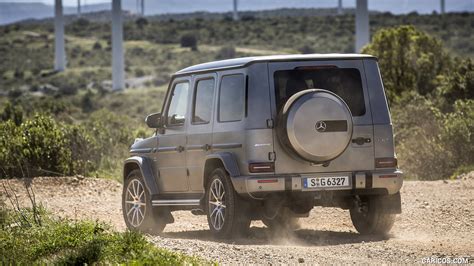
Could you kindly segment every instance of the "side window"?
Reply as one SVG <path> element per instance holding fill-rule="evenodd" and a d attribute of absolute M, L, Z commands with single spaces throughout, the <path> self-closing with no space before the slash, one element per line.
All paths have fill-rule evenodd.
<path fill-rule="evenodd" d="M 214 79 L 207 79 L 203 80 L 199 80 L 196 87 L 193 101 L 192 124 L 202 124 L 209 123 L 211 119 L 212 107 L 212 101 L 214 93 Z"/>
<path fill-rule="evenodd" d="M 219 106 L 218 121 L 223 122 L 240 121 L 244 117 L 245 93 L 245 82 L 244 75 L 240 74 L 224 76 L 221 81 L 220 87 L 219 100 Z"/>
<path fill-rule="evenodd" d="M 184 124 L 187 105 L 187 98 L 189 86 L 189 82 L 181 82 L 183 83 L 178 83 L 174 85 L 174 87 L 172 91 L 171 98 L 168 108 L 167 115 L 167 126 L 175 126 Z"/>

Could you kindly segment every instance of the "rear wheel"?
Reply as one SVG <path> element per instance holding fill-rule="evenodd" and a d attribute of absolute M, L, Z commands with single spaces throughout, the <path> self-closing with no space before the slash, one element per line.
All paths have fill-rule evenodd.
<path fill-rule="evenodd" d="M 221 238 L 227 238 L 244 234 L 246 233 L 250 225 L 250 220 L 247 215 L 246 211 L 247 203 L 241 199 L 234 189 L 229 176 L 225 170 L 221 168 L 216 168 L 211 174 L 210 180 L 207 184 L 206 191 L 207 218 L 210 229 L 214 236 Z"/>
<path fill-rule="evenodd" d="M 352 222 L 357 231 L 361 234 L 368 235 L 368 234 L 381 235 L 387 234 L 393 226 L 395 220 L 396 214 L 386 213 L 382 206 L 383 206 L 382 200 L 385 198 L 376 196 L 371 197 L 361 198 L 359 202 L 354 207 L 350 209 L 350 214 Z"/>
<path fill-rule="evenodd" d="M 141 172 L 138 169 L 131 171 L 124 183 L 122 197 L 122 205 L 123 215 L 127 228 L 134 231 L 140 231 L 145 233 L 156 234 L 161 233 L 166 225 L 164 218 L 160 215 L 160 211 L 164 211 L 152 207 L 149 193 L 145 186 Z"/>

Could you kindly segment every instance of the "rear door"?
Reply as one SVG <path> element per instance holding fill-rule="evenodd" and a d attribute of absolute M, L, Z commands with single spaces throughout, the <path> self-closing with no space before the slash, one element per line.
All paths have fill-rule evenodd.
<path fill-rule="evenodd" d="M 189 172 L 189 183 L 191 192 L 204 193 L 203 180 L 204 168 L 206 156 L 211 153 L 212 139 L 212 134 L 214 102 L 214 98 L 217 79 L 215 74 L 196 75 L 193 84 L 194 84 L 190 117 L 188 124 L 187 133 L 186 158 L 187 167 Z"/>
<path fill-rule="evenodd" d="M 362 60 L 339 60 L 335 61 L 312 61 L 290 62 L 273 62 L 268 64 L 273 117 L 276 121 L 278 113 L 288 98 L 296 92 L 306 89 L 323 89 L 331 91 L 341 97 L 347 104 L 352 114 L 353 122 L 353 133 L 352 140 L 346 150 L 338 157 L 330 162 L 329 166 L 312 165 L 308 162 L 295 159 L 287 153 L 280 143 L 274 129 L 274 144 L 276 156 L 275 167 L 277 174 L 290 173 L 334 172 L 374 170 L 373 126 L 372 117 L 369 100 L 368 91 L 363 62 Z M 298 82 L 298 89 L 290 88 L 291 84 L 290 78 L 295 76 L 302 80 Z M 316 128 L 317 122 L 308 117 L 308 123 L 314 123 Z"/>

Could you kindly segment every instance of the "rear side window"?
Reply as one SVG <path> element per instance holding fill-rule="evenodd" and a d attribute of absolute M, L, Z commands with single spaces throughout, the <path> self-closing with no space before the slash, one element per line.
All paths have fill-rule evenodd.
<path fill-rule="evenodd" d="M 212 102 L 214 91 L 214 79 L 207 79 L 203 80 L 199 80 L 197 84 L 195 93 L 194 97 L 193 108 L 193 114 L 192 123 L 197 124 L 202 124 L 209 123 L 211 119 L 212 109 Z"/>
<path fill-rule="evenodd" d="M 353 116 L 363 116 L 366 111 L 361 76 L 359 70 L 354 68 L 316 68 L 312 69 L 299 69 L 280 71 L 276 71 L 274 75 L 277 105 L 280 110 L 288 99 L 294 94 L 300 91 L 308 89 L 322 89 L 330 91 L 336 94 L 344 100 L 348 106 Z"/>
<path fill-rule="evenodd" d="M 244 75 L 240 74 L 224 76 L 221 81 L 220 87 L 219 100 L 219 104 L 218 121 L 223 122 L 240 121 L 244 117 L 245 101 L 245 82 Z"/>
<path fill-rule="evenodd" d="M 187 98 L 189 86 L 189 83 L 185 82 L 175 84 L 173 89 L 169 106 L 167 113 L 167 125 L 171 126 L 175 126 L 184 124 L 187 105 Z"/>

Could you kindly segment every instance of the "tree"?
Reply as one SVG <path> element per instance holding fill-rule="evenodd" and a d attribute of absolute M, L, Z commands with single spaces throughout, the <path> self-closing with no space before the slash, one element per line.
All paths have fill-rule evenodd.
<path fill-rule="evenodd" d="M 362 52 L 374 55 L 379 58 L 379 64 L 389 100 L 392 102 L 405 91 L 416 91 L 422 95 L 428 94 L 434 91 L 437 85 L 437 76 L 447 73 L 451 62 L 450 58 L 444 49 L 440 40 L 414 28 L 413 26 L 400 26 L 398 27 L 379 30 L 374 36 L 372 42 L 364 48 Z"/>

